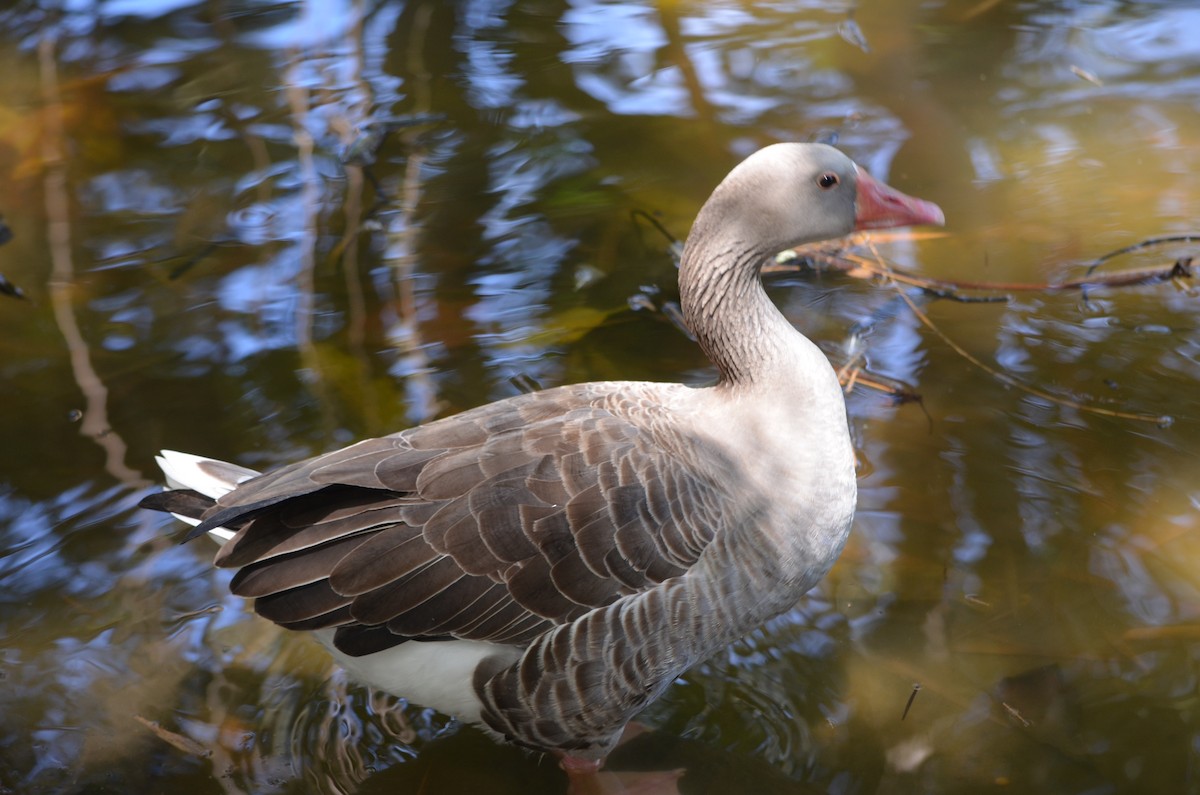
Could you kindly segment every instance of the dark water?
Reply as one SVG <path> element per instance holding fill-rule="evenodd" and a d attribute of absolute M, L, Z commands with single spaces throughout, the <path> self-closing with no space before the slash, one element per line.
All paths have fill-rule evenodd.
<path fill-rule="evenodd" d="M 176 545 L 171 523 L 132 507 L 157 478 L 152 455 L 164 446 L 265 468 L 519 392 L 519 385 L 615 378 L 704 381 L 712 371 L 662 308 L 677 298 L 668 241 L 638 210 L 681 238 L 706 194 L 739 158 L 770 141 L 832 138 L 878 176 L 946 208 L 947 237 L 879 242 L 879 255 L 928 277 L 999 282 L 1069 280 L 1100 254 L 1146 238 L 1200 232 L 1200 11 L 1184 3 L 1059 2 L 653 3 L 84 0 L 69 4 L 9 2 L 0 12 L 0 210 L 14 238 L 0 247 L 0 273 L 26 297 L 0 299 L 0 792 L 561 793 L 555 764 L 494 745 L 474 730 L 347 683 L 316 646 L 250 616 L 210 565 L 211 548 Z M 1200 390 L 1200 307 L 1191 281 L 1078 292 L 1015 291 L 1007 304 L 939 302 L 893 285 L 798 271 L 770 277 L 777 302 L 841 366 L 854 354 L 865 368 L 848 401 L 862 465 L 860 509 L 852 542 L 830 577 L 796 608 L 690 673 L 643 717 L 652 729 L 613 766 L 688 767 L 684 792 L 1143 793 L 1200 791 Z M 1167 265 L 1200 246 L 1181 242 L 1111 261 L 1105 271 Z M 885 377 L 922 397 L 905 404 L 860 383 Z M 1169 423 L 1095 413 L 1091 408 L 1172 419 Z M 958 351 L 898 298 L 903 291 Z"/>

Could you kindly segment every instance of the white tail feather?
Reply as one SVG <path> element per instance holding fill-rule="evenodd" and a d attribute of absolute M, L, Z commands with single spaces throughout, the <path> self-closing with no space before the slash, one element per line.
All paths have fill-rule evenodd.
<path fill-rule="evenodd" d="M 258 475 L 256 471 L 218 460 L 170 450 L 163 450 L 156 460 L 164 474 L 169 488 L 180 488 L 191 489 L 215 500 L 236 488 L 238 484 Z M 211 530 L 208 535 L 220 544 L 228 541 L 235 532 L 222 527 Z M 199 525 L 199 520 L 177 514 L 171 514 L 180 520 L 193 526 Z"/>

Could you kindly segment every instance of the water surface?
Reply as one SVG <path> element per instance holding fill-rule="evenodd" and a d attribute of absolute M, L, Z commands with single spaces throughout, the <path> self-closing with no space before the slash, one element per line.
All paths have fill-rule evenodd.
<path fill-rule="evenodd" d="M 178 545 L 171 522 L 133 507 L 157 480 L 154 451 L 173 447 L 264 469 L 540 386 L 609 378 L 706 381 L 713 371 L 670 317 L 677 294 L 668 233 L 681 239 L 708 192 L 743 155 L 776 140 L 834 140 L 877 176 L 946 208 L 947 236 L 879 241 L 878 256 L 925 277 L 1007 283 L 1069 280 L 1103 253 L 1147 238 L 1200 232 L 1200 12 L 1181 3 L 947 2 L 497 2 L 96 0 L 61 4 L 17 0 L 0 12 L 0 212 L 14 236 L 0 247 L 0 273 L 26 297 L 0 296 L 0 783 L 7 792 L 549 792 L 565 787 L 553 762 L 494 745 L 475 730 L 347 682 L 315 645 L 252 617 L 202 544 Z M 853 359 L 864 369 L 848 400 L 861 465 L 860 508 L 850 545 L 829 578 L 796 607 L 683 677 L 642 719 L 653 729 L 613 765 L 688 769 L 683 792 L 1149 793 L 1199 791 L 1200 486 L 1200 313 L 1191 281 L 1089 291 L 1021 291 L 1002 303 L 953 303 L 888 283 L 803 270 L 768 277 L 778 305 L 841 366 Z M 1112 260 L 1103 270 L 1160 266 L 1197 253 L 1187 241 Z M 881 378 L 920 403 L 862 385 Z"/>

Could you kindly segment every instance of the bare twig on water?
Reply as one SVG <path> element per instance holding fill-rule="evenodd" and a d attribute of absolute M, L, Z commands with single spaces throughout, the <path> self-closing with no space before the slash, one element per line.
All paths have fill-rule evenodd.
<path fill-rule="evenodd" d="M 680 263 L 682 255 L 683 243 L 673 236 L 659 220 L 651 214 L 641 209 L 631 210 L 631 218 L 635 223 L 642 219 L 655 228 L 668 242 L 668 251 L 677 267 Z"/>
<path fill-rule="evenodd" d="M 1076 65 L 1070 65 L 1070 71 L 1078 77 L 1099 87 L 1104 87 L 1104 82 L 1093 73 Z"/>
<path fill-rule="evenodd" d="M 192 739 L 164 728 L 159 723 L 147 719 L 139 715 L 132 715 L 135 720 L 162 740 L 183 753 L 203 758 L 211 757 L 212 752 L 204 746 Z"/>
<path fill-rule="evenodd" d="M 1027 384 L 985 363 L 961 346 L 938 328 L 907 294 L 898 290 L 898 294 L 917 318 L 953 350 L 969 362 L 998 380 L 1017 389 L 1055 404 L 1102 416 L 1153 423 L 1160 425 L 1169 425 L 1173 419 L 1169 416 L 1120 411 L 1083 403 L 1055 395 Z M 886 271 L 888 267 L 873 244 L 868 241 L 868 245 L 880 268 Z"/>
<path fill-rule="evenodd" d="M 1106 287 L 1119 288 L 1149 285 L 1195 278 L 1193 258 L 1186 255 L 1166 264 L 1104 273 L 1095 273 L 1100 266 L 1114 258 L 1168 243 L 1200 241 L 1200 235 L 1154 238 L 1105 254 L 1090 264 L 1083 277 L 1058 281 L 1036 282 L 997 282 L 936 279 L 920 276 L 884 263 L 866 258 L 848 249 L 831 249 L 814 246 L 799 247 L 788 252 L 789 256 L 765 267 L 764 272 L 795 271 L 805 262 L 815 267 L 837 271 L 854 278 L 871 278 L 880 277 L 928 291 L 935 296 L 963 302 L 1005 300 L 1003 296 L 994 296 L 983 299 L 961 295 L 958 291 L 972 291 L 1001 293 L 1024 292 L 1052 292 Z M 865 238 L 851 239 L 855 244 L 867 242 Z M 882 242 L 883 238 L 877 236 L 871 240 Z"/>
<path fill-rule="evenodd" d="M 921 683 L 914 683 L 909 697 L 902 714 L 901 720 L 904 721 L 914 701 L 917 694 L 921 688 Z"/>
<path fill-rule="evenodd" d="M 1021 724 L 1023 728 L 1029 728 L 1032 726 L 1032 722 L 1022 716 L 1018 710 L 1005 702 L 1001 702 L 1002 707 L 1008 715 Z"/>
<path fill-rule="evenodd" d="M 886 394 L 899 403 L 922 402 L 921 395 L 910 387 L 894 380 L 875 375 L 866 375 L 864 369 L 851 361 L 837 370 L 839 381 L 845 392 L 849 393 L 856 386 L 862 386 Z"/>
<path fill-rule="evenodd" d="M 1106 262 L 1117 257 L 1154 247 L 1172 243 L 1193 243 L 1200 242 L 1200 235 L 1194 234 L 1184 234 L 1186 235 L 1164 236 L 1149 238 L 1104 254 L 1093 261 L 1088 267 L 1086 273 L 1090 275 Z"/>

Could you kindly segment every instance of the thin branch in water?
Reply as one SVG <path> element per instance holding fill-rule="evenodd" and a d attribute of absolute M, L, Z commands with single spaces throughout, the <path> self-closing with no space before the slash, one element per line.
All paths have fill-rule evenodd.
<path fill-rule="evenodd" d="M 969 362 L 1000 381 L 1022 391 L 1055 404 L 1098 415 L 1152 423 L 1165 427 L 1173 423 L 1173 418 L 1168 415 L 1155 415 L 1114 410 L 1082 403 L 1055 395 L 1027 384 L 988 365 L 973 355 L 943 332 L 929 318 L 903 291 L 897 290 L 898 294 L 917 318 L 957 353 Z M 869 243 L 872 253 L 877 259 L 879 266 L 886 269 L 887 265 L 873 245 Z"/>
<path fill-rule="evenodd" d="M 183 276 L 202 260 L 209 256 L 220 245 L 216 242 L 210 242 L 202 248 L 199 252 L 188 258 L 171 270 L 168 275 L 169 280 L 176 280 Z"/>
<path fill-rule="evenodd" d="M 183 753 L 202 758 L 207 758 L 211 756 L 212 752 L 196 741 L 183 735 L 166 729 L 156 722 L 135 714 L 131 717 L 160 739 Z"/>
<path fill-rule="evenodd" d="M 1089 276 L 1106 262 L 1117 257 L 1154 247 L 1171 243 L 1189 243 L 1200 242 L 1200 234 L 1184 234 L 1186 235 L 1164 236 L 1149 238 L 1104 254 L 1097 258 L 1088 267 L 1086 272 Z"/>
<path fill-rule="evenodd" d="M 1022 716 L 1018 710 L 1005 702 L 1001 702 L 1001 705 L 1008 715 L 1021 724 L 1023 728 L 1029 728 L 1032 726 L 1032 722 Z"/>
<path fill-rule="evenodd" d="M 683 333 L 689 339 L 695 341 L 695 337 L 688 326 L 684 317 L 681 309 L 677 303 L 673 301 L 667 301 L 662 304 L 661 310 L 664 316 Z"/>
<path fill-rule="evenodd" d="M 921 689 L 921 683 L 914 683 L 909 697 L 900 720 L 904 721 L 914 701 L 917 694 Z"/>
<path fill-rule="evenodd" d="M 538 381 L 525 372 L 521 372 L 514 375 L 509 378 L 509 383 L 517 389 L 522 394 L 531 394 L 542 390 L 542 386 Z"/>
<path fill-rule="evenodd" d="M 848 394 L 856 385 L 885 394 L 893 399 L 898 403 L 922 403 L 922 396 L 914 390 L 897 382 L 874 375 L 866 375 L 864 368 L 857 366 L 844 366 L 837 371 L 839 382 Z"/>
<path fill-rule="evenodd" d="M 929 287 L 922 288 L 928 297 L 969 304 L 976 303 L 980 304 L 1007 303 L 1010 297 L 1004 295 L 987 295 L 975 296 L 965 295 L 955 290 L 945 290 Z"/>
<path fill-rule="evenodd" d="M 1055 282 L 990 282 L 936 279 L 919 276 L 893 266 L 881 265 L 849 250 L 855 245 L 865 244 L 869 247 L 890 237 L 877 234 L 871 237 L 851 236 L 845 243 L 833 248 L 818 245 L 799 247 L 783 253 L 775 262 L 763 268 L 765 273 L 797 270 L 805 263 L 814 268 L 827 268 L 843 273 L 852 278 L 885 278 L 929 291 L 940 297 L 966 302 L 980 299 L 960 295 L 957 291 L 1014 292 L 1039 292 L 1073 290 L 1085 291 L 1091 287 L 1124 288 L 1194 278 L 1192 256 L 1182 257 L 1168 264 L 1098 274 L 1094 271 L 1104 263 L 1118 256 L 1169 243 L 1200 241 L 1200 236 L 1192 235 L 1152 238 L 1105 254 L 1090 265 L 1083 277 Z M 1000 297 L 985 299 L 991 301 L 1006 300 Z"/>
<path fill-rule="evenodd" d="M 1097 86 L 1104 87 L 1104 82 L 1093 73 L 1074 64 L 1069 67 L 1071 72 L 1080 78 Z"/>
<path fill-rule="evenodd" d="M 631 210 L 630 216 L 636 227 L 640 219 L 646 221 L 668 241 L 668 251 L 678 268 L 682 255 L 683 244 L 669 232 L 663 223 L 646 211 L 639 209 Z"/>

